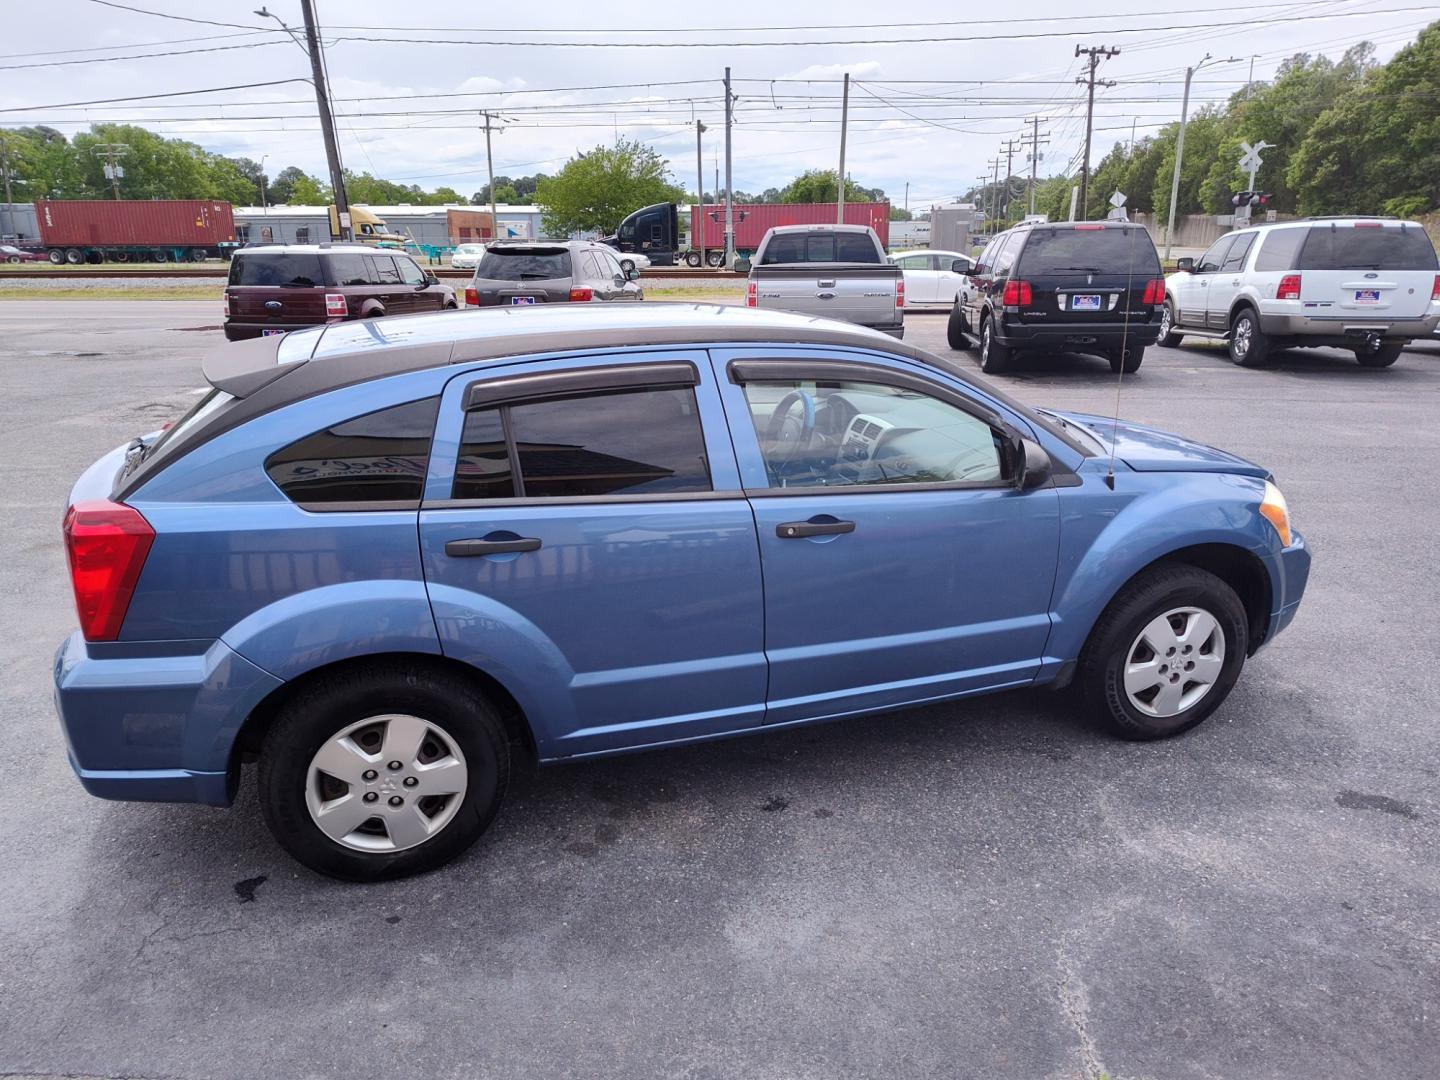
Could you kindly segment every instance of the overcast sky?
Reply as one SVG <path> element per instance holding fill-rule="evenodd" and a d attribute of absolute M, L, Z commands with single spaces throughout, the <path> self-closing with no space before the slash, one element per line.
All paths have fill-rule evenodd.
<path fill-rule="evenodd" d="M 1191 109 L 1244 86 L 1253 53 L 1257 81 L 1295 51 L 1339 53 L 1368 38 L 1385 60 L 1440 11 L 1412 0 L 1345 0 L 1292 4 L 1225 0 L 1188 10 L 1127 0 L 1029 0 L 1028 4 L 973 6 L 915 0 L 903 6 L 844 0 L 804 4 L 734 0 L 722 5 L 550 2 L 533 5 L 405 4 L 384 0 L 317 0 L 346 167 L 385 177 L 472 193 L 485 183 L 485 148 L 477 111 L 488 107 L 504 118 L 494 140 L 496 175 L 555 171 L 572 154 L 623 135 L 647 141 L 670 160 L 675 181 L 695 188 L 695 117 L 704 121 L 705 184 L 712 188 L 717 160 L 723 170 L 723 71 L 729 64 L 735 77 L 734 186 L 750 193 L 781 184 L 806 168 L 835 168 L 839 152 L 840 75 L 853 76 L 847 170 L 858 183 L 880 187 L 915 210 L 971 187 L 1008 139 L 1029 139 L 1028 116 L 1046 117 L 1041 175 L 1067 170 L 1084 144 L 1084 90 L 1075 45 L 1119 47 L 1098 73 L 1118 85 L 1097 90 L 1093 162 L 1111 147 L 1178 117 L 1184 69 L 1208 53 L 1238 62 L 1209 65 L 1196 76 Z M 4 4 L 4 57 L 0 59 L 0 125 L 50 124 L 72 134 L 101 119 L 127 120 L 191 140 L 214 152 L 262 158 L 270 175 L 291 164 L 325 175 L 312 88 L 305 82 L 85 108 L 55 108 L 65 103 L 307 78 L 308 60 L 250 0 L 127 0 L 128 6 L 202 21 L 181 21 L 90 0 L 47 0 L 46 4 Z M 294 28 L 303 26 L 298 0 L 270 0 L 268 8 Z M 109 57 L 198 49 L 213 50 L 135 60 Z M 1026 172 L 1027 145 L 1017 147 L 1013 171 Z M 622 47 L 578 47 L 561 43 L 627 43 Z M 553 93 L 519 92 L 646 84 Z"/>

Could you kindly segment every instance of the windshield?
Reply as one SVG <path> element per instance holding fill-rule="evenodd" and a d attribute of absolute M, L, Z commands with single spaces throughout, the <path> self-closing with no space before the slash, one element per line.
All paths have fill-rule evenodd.
<path fill-rule="evenodd" d="M 1060 228 L 1038 229 L 1031 234 L 1022 251 L 1020 272 L 1027 274 L 1064 273 L 1105 273 L 1128 274 L 1138 278 L 1160 277 L 1160 264 L 1152 241 L 1142 228 L 1102 228 L 1095 229 Z"/>
<path fill-rule="evenodd" d="M 487 251 L 477 266 L 476 279 L 519 280 L 533 280 L 566 278 L 571 275 L 571 258 L 567 248 L 497 248 Z"/>
<path fill-rule="evenodd" d="M 1437 268 L 1436 253 L 1426 233 L 1418 226 L 1400 228 L 1375 225 L 1339 225 L 1312 228 L 1299 258 L 1297 270 L 1348 270 L 1352 269 L 1393 270 L 1433 270 Z"/>
<path fill-rule="evenodd" d="M 320 256 L 312 253 L 239 254 L 232 259 L 228 283 L 232 285 L 263 286 L 311 286 L 324 284 L 326 280 Z"/>

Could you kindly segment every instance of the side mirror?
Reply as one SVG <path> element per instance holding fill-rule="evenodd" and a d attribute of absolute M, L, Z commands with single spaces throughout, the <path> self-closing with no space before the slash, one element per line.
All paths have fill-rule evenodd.
<path fill-rule="evenodd" d="M 1053 470 L 1053 464 L 1049 455 L 1038 443 L 1030 439 L 1020 437 L 1020 467 L 1017 471 L 1016 486 L 1018 490 L 1031 490 L 1042 486 L 1050 480 Z"/>
<path fill-rule="evenodd" d="M 640 275 L 638 267 L 632 267 L 624 268 L 624 281 L 633 281 L 638 279 Z"/>
<path fill-rule="evenodd" d="M 952 260 L 951 268 L 951 272 L 957 274 L 966 275 L 970 274 L 971 266 L 967 260 L 960 259 Z"/>
<path fill-rule="evenodd" d="M 1194 272 L 1195 266 L 1194 259 L 1190 257 L 1182 257 L 1177 260 L 1177 270 L 1183 272 Z"/>

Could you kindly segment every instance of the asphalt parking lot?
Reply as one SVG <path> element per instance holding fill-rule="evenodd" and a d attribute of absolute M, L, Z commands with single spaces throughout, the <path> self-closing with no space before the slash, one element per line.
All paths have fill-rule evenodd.
<path fill-rule="evenodd" d="M 1251 663 L 1223 710 L 1193 733 L 1157 746 L 1116 742 L 1076 722 L 1062 694 L 1025 692 L 540 772 L 520 787 L 487 837 L 455 865 L 423 878 L 376 886 L 348 886 L 299 870 L 267 836 L 248 776 L 233 810 L 94 801 L 72 779 L 51 702 L 51 654 L 75 621 L 58 529 L 69 484 L 99 454 L 186 409 L 200 380 L 198 356 L 220 340 L 218 302 L 0 302 L 0 458 L 6 465 L 0 592 L 5 602 L 0 797 L 6 867 L 0 878 L 0 1076 L 169 1078 L 492 1077 L 753 1078 L 868 1077 L 1433 1078 L 1440 1060 L 1440 574 L 1440 346 L 1418 346 L 1388 370 L 1367 371 L 1339 351 L 1287 352 L 1273 370 L 1236 370 L 1215 347 L 1155 348 L 1120 391 L 1120 414 L 1224 447 L 1271 466 L 1316 557 L 1308 594 L 1293 627 Z M 1100 359 L 1025 362 L 1001 384 L 1021 400 L 1109 414 L 1116 407 L 1116 379 Z M 946 348 L 943 316 L 912 315 L 906 338 L 973 372 L 977 357 Z"/>

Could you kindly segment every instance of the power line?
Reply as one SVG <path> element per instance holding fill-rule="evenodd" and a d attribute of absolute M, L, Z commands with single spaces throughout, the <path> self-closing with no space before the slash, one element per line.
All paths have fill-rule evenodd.
<path fill-rule="evenodd" d="M 293 78 L 219 87 L 171 92 L 56 104 L 7 107 L 0 107 L 0 112 L 14 112 L 50 108 L 71 108 L 84 106 L 185 96 L 287 84 L 295 82 L 309 82 L 309 79 Z"/>
<path fill-rule="evenodd" d="M 22 64 L 0 65 L 0 70 L 16 70 L 38 68 L 50 68 L 122 61 L 207 53 L 254 49 L 285 43 L 281 38 L 264 41 L 229 45 L 204 47 L 137 54 L 58 61 L 48 61 Z"/>
<path fill-rule="evenodd" d="M 112 8 L 184 22 L 232 28 L 255 30 L 269 29 L 252 25 L 218 21 L 144 9 L 116 2 L 112 0 L 91 0 L 91 2 Z"/>

